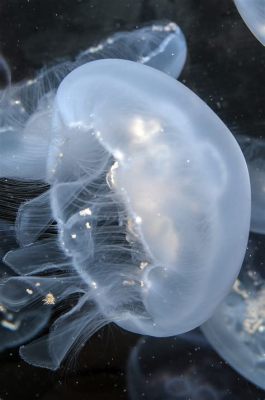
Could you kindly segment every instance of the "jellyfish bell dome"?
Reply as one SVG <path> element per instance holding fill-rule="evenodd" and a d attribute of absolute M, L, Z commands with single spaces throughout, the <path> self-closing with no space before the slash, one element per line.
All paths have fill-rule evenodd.
<path fill-rule="evenodd" d="M 78 150 L 82 156 L 82 163 L 87 153 L 89 160 L 89 167 L 79 173 L 80 185 L 91 184 L 103 173 L 109 185 L 107 197 L 120 206 L 120 224 L 127 232 L 126 240 L 130 247 L 130 261 L 117 267 L 117 260 L 106 269 L 99 264 L 85 275 L 95 290 L 94 298 L 102 313 L 127 330 L 154 336 L 170 336 L 191 330 L 209 318 L 230 289 L 240 270 L 246 249 L 250 222 L 250 189 L 248 172 L 244 158 L 238 145 L 230 132 L 208 106 L 186 87 L 163 73 L 147 66 L 124 60 L 107 59 L 89 63 L 77 68 L 64 78 L 58 89 L 55 100 L 53 128 L 53 137 L 47 165 L 47 175 L 52 185 L 51 202 L 55 219 L 60 206 L 58 185 L 67 184 L 71 193 L 71 180 L 77 183 L 77 175 L 69 168 L 62 168 L 69 160 L 68 152 L 64 158 L 65 147 L 74 149 L 71 158 L 78 161 Z M 93 221 L 85 219 L 88 229 L 92 229 L 87 245 L 93 254 L 100 251 L 101 242 L 97 242 L 97 229 L 103 229 L 94 222 L 102 212 L 96 205 L 98 195 L 90 198 L 89 214 Z M 81 145 L 80 137 L 84 139 L 85 147 Z M 71 232 L 71 236 L 76 240 L 76 232 Z M 72 247 L 72 255 L 79 246 Z"/>

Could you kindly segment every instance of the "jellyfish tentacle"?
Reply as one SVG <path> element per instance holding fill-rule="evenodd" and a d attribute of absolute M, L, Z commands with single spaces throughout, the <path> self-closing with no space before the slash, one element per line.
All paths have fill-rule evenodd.
<path fill-rule="evenodd" d="M 54 370 L 58 369 L 68 353 L 74 350 L 76 356 L 78 349 L 81 349 L 86 340 L 102 327 L 106 324 L 106 320 L 102 316 L 96 308 L 91 308 L 91 304 L 89 304 L 89 294 L 80 299 L 76 306 L 56 320 L 56 322 L 52 325 L 49 336 L 45 336 L 27 345 L 20 348 L 20 354 L 23 359 L 33 365 Z"/>
<path fill-rule="evenodd" d="M 52 269 L 62 269 L 66 267 L 70 264 L 70 260 L 61 249 L 57 242 L 54 237 L 54 239 L 48 239 L 36 242 L 36 243 L 7 252 L 3 259 L 4 263 L 7 265 L 20 275 L 33 275 L 42 272 L 48 271 Z"/>
<path fill-rule="evenodd" d="M 1 283 L 0 290 L 0 296 L 1 300 L 5 306 L 14 311 L 18 311 L 29 305 L 42 302 L 45 306 L 53 305 L 64 299 L 65 294 L 84 292 L 86 285 L 80 282 L 80 278 L 69 273 L 68 275 L 56 275 L 47 278 L 42 276 L 31 276 L 9 277 Z"/>
<path fill-rule="evenodd" d="M 18 242 L 22 246 L 26 246 L 31 244 L 35 242 L 38 237 L 46 230 L 51 223 L 53 219 L 51 210 L 50 205 L 50 195 L 48 190 L 39 196 L 21 205 L 18 211 L 15 225 L 16 229 L 16 234 Z"/>

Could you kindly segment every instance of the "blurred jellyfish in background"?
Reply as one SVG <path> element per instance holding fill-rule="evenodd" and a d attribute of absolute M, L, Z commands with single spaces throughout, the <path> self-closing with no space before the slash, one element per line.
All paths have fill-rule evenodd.
<path fill-rule="evenodd" d="M 265 389 L 265 306 L 264 254 L 265 237 L 260 235 L 253 235 L 249 241 L 248 249 L 243 267 L 238 278 L 235 283 L 231 292 L 218 308 L 213 317 L 202 326 L 203 332 L 209 341 L 221 356 L 234 368 L 247 379 L 264 389 Z"/>
<path fill-rule="evenodd" d="M 203 336 L 199 331 L 192 331 L 188 333 L 171 338 L 163 339 L 157 339 L 150 337 L 141 338 L 131 352 L 127 366 L 127 382 L 129 397 L 132 400 L 139 400 L 143 398 L 149 400 L 237 400 L 248 394 L 250 399 L 259 398 L 254 396 L 262 395 L 261 391 L 242 379 L 224 362 L 216 354 Z"/>
<path fill-rule="evenodd" d="M 49 335 L 20 348 L 21 356 L 28 362 L 38 366 L 54 369 L 58 368 L 68 352 L 80 348 L 91 335 L 110 321 L 130 331 L 155 336 L 169 336 L 190 330 L 205 321 L 228 292 L 240 269 L 246 248 L 250 218 L 250 191 L 248 174 L 244 158 L 231 133 L 213 112 L 190 90 L 164 73 L 138 63 L 116 59 L 88 62 L 107 48 L 102 45 L 83 53 L 75 62 L 62 64 L 40 74 L 35 80 L 11 89 L 11 94 L 2 117 L 3 125 L 0 167 L 3 177 L 42 181 L 50 185 L 50 189 L 20 207 L 15 224 L 16 238 L 21 248 L 7 252 L 3 261 L 21 276 L 8 278 L 2 285 L 1 295 L 7 305 L 18 310 L 25 304 L 34 304 L 41 298 L 46 305 L 58 305 L 69 296 L 74 296 L 75 304 L 54 322 Z M 147 44 L 140 41 L 139 58 L 133 49 L 134 61 L 148 62 L 174 75 L 180 71 L 174 61 L 169 68 L 160 57 L 160 51 L 171 54 L 175 36 L 183 40 L 174 24 L 167 24 L 158 29 L 157 24 L 151 27 L 152 35 L 160 38 L 150 53 L 142 48 Z M 45 239 L 41 237 L 52 223 L 56 232 Z M 108 46 L 121 43 L 119 39 L 103 42 Z M 60 84 L 58 91 L 54 91 L 64 76 L 71 71 Z M 30 288 L 31 293 L 21 289 L 21 285 Z"/>
<path fill-rule="evenodd" d="M 160 70 L 175 78 L 179 76 L 185 63 L 187 55 L 187 46 L 185 37 L 179 26 L 172 22 L 159 22 L 130 32 L 119 32 L 110 37 L 96 46 L 88 49 L 80 54 L 77 58 L 75 67 L 93 60 L 112 58 L 125 59 L 142 63 Z"/>
<path fill-rule="evenodd" d="M 250 30 L 259 41 L 265 46 L 265 0 L 234 0 L 237 8 L 239 12 L 246 24 Z"/>
<path fill-rule="evenodd" d="M 19 280 L 14 291 L 11 286 L 7 287 L 3 284 L 9 277 L 9 281 L 11 284 L 11 280 L 10 276 L 15 274 L 2 262 L 0 264 L 0 277 L 1 281 L 0 286 L 0 351 L 17 346 L 31 339 L 45 327 L 51 315 L 51 309 L 48 307 L 43 308 L 43 304 L 40 300 L 41 296 L 39 292 L 39 301 L 32 305 L 30 305 L 28 300 L 18 308 L 11 304 L 8 303 L 7 297 L 2 291 L 3 289 L 8 290 L 12 290 L 13 293 L 24 292 L 25 299 L 28 299 L 28 295 L 33 293 L 32 287 L 27 285 L 20 285 Z M 18 247 L 15 238 L 15 231 L 13 226 L 2 220 L 0 222 L 0 240 L 1 244 L 0 251 L 0 257 L 2 258 L 6 252 L 13 248 Z"/>
<path fill-rule="evenodd" d="M 0 92 L 0 97 L 4 95 L 0 110 L 0 127 L 1 131 L 0 146 L 3 150 L 1 156 L 1 177 L 25 180 L 40 180 L 47 181 L 46 172 L 46 160 L 51 136 L 50 127 L 52 115 L 52 106 L 56 90 L 61 81 L 70 71 L 83 64 L 95 60 L 109 58 L 127 59 L 155 67 L 162 70 L 176 78 L 179 76 L 185 62 L 187 53 L 187 47 L 184 35 L 178 26 L 171 22 L 165 22 L 152 25 L 130 32 L 117 33 L 97 45 L 86 50 L 77 56 L 74 62 L 66 61 L 47 69 L 43 69 L 38 76 L 25 82 L 13 85 L 8 92 L 4 91 Z M 14 163 L 10 169 L 10 159 L 13 159 Z M 3 62 L 3 68 L 7 65 Z"/>
<path fill-rule="evenodd" d="M 250 227 L 251 231 L 258 233 L 265 234 L 265 162 L 264 164 L 265 156 L 265 143 L 264 139 L 253 138 L 241 135 L 237 135 L 236 138 L 245 157 L 247 164 L 249 172 L 251 185 L 251 225 Z"/>

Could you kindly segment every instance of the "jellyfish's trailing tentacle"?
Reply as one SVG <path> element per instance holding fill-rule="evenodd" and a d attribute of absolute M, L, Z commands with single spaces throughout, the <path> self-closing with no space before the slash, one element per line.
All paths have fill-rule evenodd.
<path fill-rule="evenodd" d="M 237 8 L 239 12 L 246 24 L 250 30 L 259 41 L 265 46 L 265 0 L 234 0 Z"/>
<path fill-rule="evenodd" d="M 52 306 L 60 301 L 64 300 L 67 293 L 67 296 L 74 293 L 82 293 L 85 291 L 86 285 L 81 283 L 79 277 L 69 274 L 55 275 L 51 277 L 35 276 L 29 276 L 9 277 L 0 285 L 0 296 L 5 306 L 14 311 L 19 311 L 29 305 L 43 302 L 43 304 Z"/>
<path fill-rule="evenodd" d="M 16 278 L 9 275 L 13 272 L 1 262 L 0 265 L 0 275 L 1 279 L 0 284 L 0 351 L 17 346 L 31 339 L 45 327 L 51 315 L 51 308 L 47 306 L 44 310 L 41 301 L 35 302 L 23 301 L 21 305 L 16 310 L 8 307 L 8 303 L 6 295 L 11 296 L 17 296 L 19 290 L 22 292 L 23 283 L 19 282 L 14 292 L 5 291 L 5 283 L 3 283 Z M 1 242 L 0 253 L 1 259 L 5 252 L 17 246 L 15 238 L 15 229 L 11 224 L 1 220 L 0 223 L 0 236 Z M 23 288 L 31 293 L 31 287 L 27 286 Z M 40 301 L 40 291 L 38 291 L 38 297 Z M 28 297 L 29 293 L 25 292 Z"/>
<path fill-rule="evenodd" d="M 107 322 L 98 311 L 98 310 L 89 303 L 89 294 L 85 294 L 78 302 L 76 306 L 56 320 L 52 326 L 49 335 L 36 340 L 29 344 L 20 348 L 20 354 L 23 359 L 33 365 L 54 370 L 58 369 L 66 355 L 71 351 L 75 354 L 79 351 L 87 340 L 97 331 L 107 323 Z"/>
<path fill-rule="evenodd" d="M 44 193 L 21 205 L 18 211 L 16 221 L 16 235 L 18 243 L 22 246 L 27 246 L 35 242 L 41 234 L 48 228 L 51 223 L 53 218 L 51 209 L 49 201 L 50 197 L 49 191 L 44 192 Z"/>
<path fill-rule="evenodd" d="M 15 272 L 20 275 L 33 275 L 37 274 L 51 270 L 66 269 L 69 264 L 69 259 L 64 253 L 58 245 L 57 241 L 55 239 L 51 238 L 34 243 L 30 246 L 18 248 L 18 249 L 7 252 L 3 259 L 4 263 L 10 267 Z"/>

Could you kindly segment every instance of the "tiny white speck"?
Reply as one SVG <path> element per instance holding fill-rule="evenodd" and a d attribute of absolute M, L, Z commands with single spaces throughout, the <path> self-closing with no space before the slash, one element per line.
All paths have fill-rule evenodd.
<path fill-rule="evenodd" d="M 142 222 L 142 218 L 140 216 L 136 216 L 135 221 L 137 224 L 141 224 Z"/>
<path fill-rule="evenodd" d="M 87 216 L 92 215 L 92 213 L 90 209 L 91 208 L 87 208 L 85 209 L 84 209 L 79 212 L 80 216 Z"/>
<path fill-rule="evenodd" d="M 97 283 L 94 281 L 93 282 L 92 280 L 91 285 L 94 289 L 97 289 Z"/>

